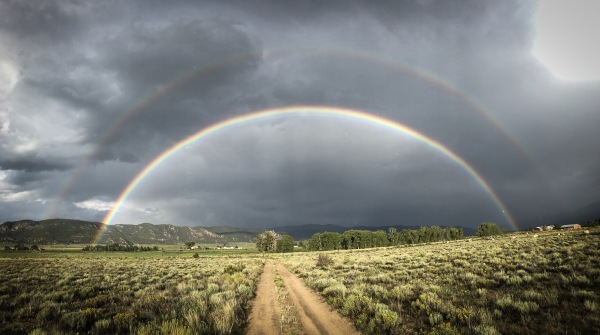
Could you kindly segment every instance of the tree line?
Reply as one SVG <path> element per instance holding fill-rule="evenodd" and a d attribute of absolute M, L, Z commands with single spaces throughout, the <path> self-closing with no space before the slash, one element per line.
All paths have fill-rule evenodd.
<path fill-rule="evenodd" d="M 442 228 L 438 226 L 432 226 L 430 227 L 422 227 L 418 229 L 409 229 L 398 231 L 394 228 L 389 228 L 388 232 L 381 230 L 376 231 L 362 230 L 349 230 L 342 233 L 331 232 L 315 233 L 305 244 L 306 250 L 315 251 L 335 250 L 344 249 L 359 249 L 413 244 L 444 241 L 463 239 L 463 229 L 450 227 L 448 228 Z"/>
<path fill-rule="evenodd" d="M 45 250 L 40 248 L 39 249 L 38 245 L 34 244 L 30 247 L 28 247 L 21 243 L 18 243 L 12 247 L 8 246 L 8 245 L 4 247 L 4 250 L 7 251 L 28 251 L 26 250 L 40 251 Z"/>
<path fill-rule="evenodd" d="M 81 250 L 86 251 L 94 251 L 92 252 L 101 251 L 108 251 L 129 252 L 153 251 L 159 251 L 158 246 L 149 247 L 133 245 L 121 245 L 117 243 L 105 245 L 88 245 Z"/>
<path fill-rule="evenodd" d="M 304 243 L 300 242 L 299 245 L 308 251 L 317 251 L 359 249 L 437 242 L 458 240 L 464 238 L 463 228 L 450 227 L 442 228 L 438 226 L 430 226 L 417 229 L 406 229 L 398 231 L 394 228 L 389 228 L 387 232 L 380 230 L 375 231 L 365 230 L 348 230 L 342 233 L 330 232 L 316 233 Z M 294 250 L 294 239 L 288 235 L 281 235 L 273 231 L 265 231 L 257 236 L 257 249 L 262 252 L 290 252 Z M 501 228 L 494 222 L 484 222 L 478 226 L 476 234 L 479 238 L 505 234 L 507 230 Z M 600 219 L 588 221 L 588 226 L 600 226 Z"/>

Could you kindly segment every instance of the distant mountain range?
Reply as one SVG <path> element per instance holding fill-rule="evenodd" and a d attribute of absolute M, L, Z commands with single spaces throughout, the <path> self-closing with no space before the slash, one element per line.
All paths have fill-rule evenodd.
<path fill-rule="evenodd" d="M 15 242 L 42 244 L 87 244 L 92 243 L 102 226 L 101 222 L 94 222 L 64 219 L 50 219 L 40 221 L 26 220 L 6 222 L 0 225 L 0 242 L 9 243 L 17 243 Z M 226 238 L 205 228 L 172 226 L 174 225 L 142 223 L 137 225 L 109 225 L 98 241 L 101 245 L 115 243 L 124 244 L 174 244 L 192 241 L 203 243 L 228 242 Z M 229 241 L 236 241 L 236 237 L 232 236 Z"/>
<path fill-rule="evenodd" d="M 116 243 L 124 245 L 129 244 L 149 244 L 153 245 L 176 244 L 191 241 L 198 243 L 220 243 L 253 242 L 256 236 L 265 229 L 231 227 L 227 226 L 203 227 L 186 227 L 163 224 L 142 223 L 135 225 L 108 225 L 97 243 L 106 244 Z M 25 220 L 3 222 L 0 226 L 0 243 L 18 243 L 46 245 L 51 244 L 89 244 L 93 242 L 102 226 L 101 222 L 95 222 L 66 219 L 50 219 L 41 221 Z M 347 230 L 353 229 L 366 230 L 388 230 L 390 226 L 357 226 L 347 227 L 336 225 L 327 225 L 307 224 L 298 226 L 283 226 L 268 228 L 282 234 L 288 234 L 299 240 L 310 238 L 313 234 L 326 231 L 342 233 Z M 399 231 L 405 229 L 418 229 L 418 226 L 401 226 L 397 225 L 392 227 Z M 465 235 L 474 235 L 476 230 L 472 228 L 462 228 Z"/>

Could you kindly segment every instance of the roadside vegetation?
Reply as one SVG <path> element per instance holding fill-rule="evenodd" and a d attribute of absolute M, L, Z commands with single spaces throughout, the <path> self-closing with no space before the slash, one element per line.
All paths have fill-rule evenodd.
<path fill-rule="evenodd" d="M 0 258 L 0 320 L 0 334 L 163 334 L 237 334 L 244 328 L 249 310 L 249 301 L 253 298 L 257 282 L 262 269 L 262 261 L 255 258 L 205 257 L 197 259 L 190 257 L 162 258 L 108 257 L 74 257 L 54 252 L 53 257 L 41 258 L 18 257 Z"/>
<path fill-rule="evenodd" d="M 371 250 L 353 250 L 334 252 L 296 254 L 292 257 L 275 256 L 344 315 L 352 319 L 359 330 L 367 334 L 600 334 L 600 229 L 593 230 L 552 232 L 537 234 L 527 233 L 509 234 L 494 238 L 477 238 L 458 241 Z"/>

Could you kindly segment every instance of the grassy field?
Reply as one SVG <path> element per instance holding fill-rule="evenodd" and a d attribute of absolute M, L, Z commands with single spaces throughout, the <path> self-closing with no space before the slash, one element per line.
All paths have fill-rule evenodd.
<path fill-rule="evenodd" d="M 600 231 L 596 229 L 587 234 L 582 231 L 553 232 L 537 234 L 513 234 L 493 239 L 477 239 L 390 249 L 334 252 L 321 255 L 320 261 L 315 260 L 315 254 L 308 254 L 278 258 L 332 305 L 354 321 L 358 329 L 368 334 L 600 334 Z"/>
<path fill-rule="evenodd" d="M 238 247 L 238 249 L 217 249 L 223 244 L 211 243 L 198 245 L 198 249 L 191 250 L 186 248 L 185 244 L 158 245 L 142 244 L 137 246 L 153 248 L 157 246 L 159 251 L 155 252 L 151 251 L 137 252 L 88 252 L 82 253 L 81 250 L 89 245 L 85 244 L 63 244 L 39 245 L 37 246 L 45 252 L 37 253 L 33 253 L 28 251 L 20 252 L 8 252 L 2 253 L 3 257 L 29 257 L 40 258 L 55 257 L 57 252 L 63 254 L 69 253 L 75 256 L 81 256 L 86 255 L 90 257 L 132 257 L 136 258 L 143 257 L 183 257 L 197 253 L 201 256 L 223 256 L 232 255 L 257 254 L 256 244 L 248 242 L 240 242 L 232 245 Z M 0 250 L 4 250 L 4 246 L 13 247 L 15 244 L 0 244 Z"/>
<path fill-rule="evenodd" d="M 268 254 L 284 264 L 344 315 L 350 318 L 361 332 L 368 334 L 600 334 L 600 230 L 592 229 L 589 234 L 579 231 L 553 232 L 534 234 L 511 234 L 493 239 L 472 239 L 427 245 L 321 253 Z M 47 252 L 0 252 L 0 334 L 111 334 L 120 333 L 143 334 L 238 334 L 244 332 L 252 298 L 263 266 L 262 255 L 251 249 L 180 251 L 177 247 L 164 252 L 85 252 L 58 248 Z"/>
<path fill-rule="evenodd" d="M 243 258 L 223 256 L 194 258 L 189 254 L 184 257 L 162 257 L 163 253 L 62 253 L 54 252 L 31 254 L 36 257 L 24 257 L 25 253 L 10 253 L 3 253 L 0 263 L 2 269 L 0 284 L 0 334 L 73 334 L 80 333 L 103 334 L 129 333 L 142 334 L 196 334 L 200 333 L 227 334 L 244 328 L 249 310 L 248 302 L 254 295 L 256 284 L 262 270 L 262 260 L 248 257 Z M 119 254 L 130 254 L 123 258 Z"/>

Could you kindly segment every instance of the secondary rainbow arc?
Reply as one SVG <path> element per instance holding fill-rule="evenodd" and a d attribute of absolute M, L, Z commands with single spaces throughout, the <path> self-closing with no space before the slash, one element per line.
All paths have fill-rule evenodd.
<path fill-rule="evenodd" d="M 472 98 L 466 95 L 451 83 L 426 71 L 417 69 L 389 59 L 360 51 L 330 48 L 322 49 L 298 48 L 279 48 L 268 51 L 263 57 L 270 58 L 281 58 L 296 55 L 333 55 L 367 61 L 386 66 L 393 70 L 406 74 L 431 85 L 457 98 L 499 130 L 510 143 L 533 168 L 549 187 L 551 186 L 540 167 L 502 123 Z M 89 154 L 82 158 L 73 174 L 62 183 L 50 204 L 45 211 L 43 217 L 54 217 L 64 196 L 92 163 L 93 159 L 117 132 L 136 115 L 141 113 L 149 106 L 179 87 L 200 76 L 208 74 L 212 71 L 218 69 L 250 59 L 254 56 L 250 54 L 238 54 L 197 68 L 190 72 L 181 73 L 173 78 L 144 98 L 130 110 L 115 121 L 114 125 L 105 133 Z"/>
<path fill-rule="evenodd" d="M 479 172 L 461 157 L 439 142 L 401 123 L 375 115 L 356 110 L 324 106 L 288 106 L 288 107 L 268 109 L 254 112 L 227 119 L 209 126 L 183 139 L 157 156 L 136 175 L 123 190 L 118 197 L 113 207 L 102 220 L 102 225 L 92 243 L 97 243 L 108 225 L 110 225 L 129 196 L 140 183 L 159 165 L 169 157 L 181 149 L 194 142 L 202 139 L 209 135 L 236 125 L 258 120 L 263 120 L 270 117 L 302 113 L 307 115 L 314 114 L 332 115 L 367 121 L 398 131 L 424 143 L 444 154 L 471 175 L 494 202 L 512 228 L 518 231 L 518 226 L 507 208 L 497 194 Z"/>

